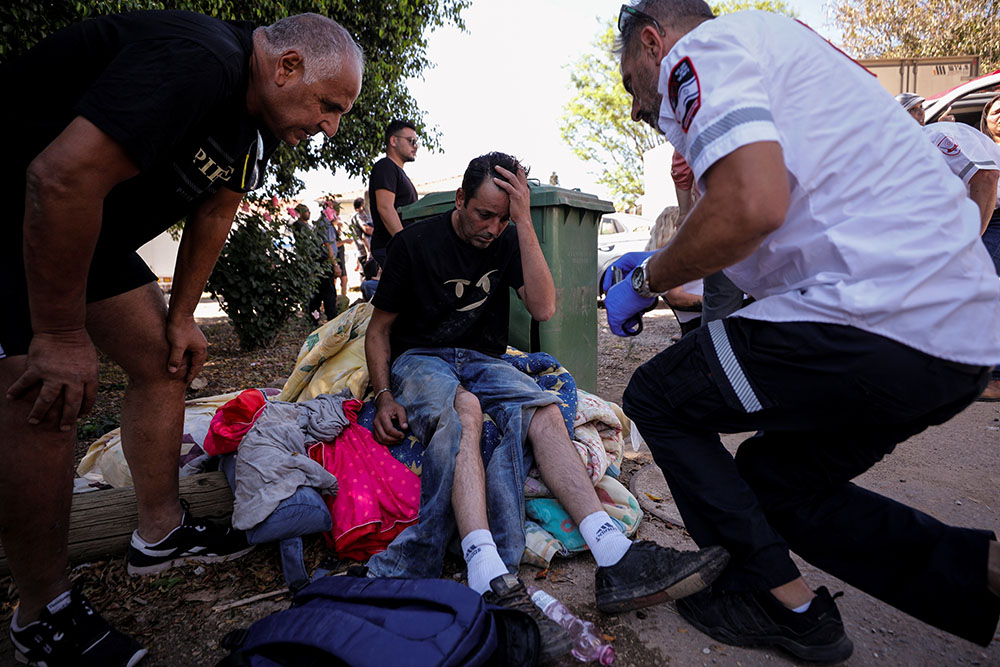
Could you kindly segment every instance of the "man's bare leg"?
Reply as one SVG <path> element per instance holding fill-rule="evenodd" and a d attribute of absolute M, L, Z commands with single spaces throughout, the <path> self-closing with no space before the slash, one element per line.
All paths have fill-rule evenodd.
<path fill-rule="evenodd" d="M 28 424 L 28 415 L 37 395 L 37 389 L 16 400 L 8 400 L 5 395 L 7 388 L 19 378 L 25 369 L 27 355 L 0 359 L 0 432 L 0 450 L 5 464 L 0 467 L 0 536 L 19 594 L 18 620 L 22 626 L 35 621 L 45 605 L 71 587 L 67 574 L 67 544 L 73 473 L 73 451 L 76 435 L 75 422 L 69 432 L 61 432 L 56 421 L 57 409 L 53 408 L 42 423 L 33 426 Z"/>
<path fill-rule="evenodd" d="M 559 409 L 554 405 L 549 405 L 536 410 L 529 426 L 528 435 L 542 479 L 578 525 L 588 516 L 604 510 L 595 491 L 594 486 L 578 453 L 570 439 Z"/>
<path fill-rule="evenodd" d="M 481 408 L 478 398 L 461 387 L 457 387 L 454 406 L 459 416 L 461 427 L 459 450 L 456 460 L 452 492 L 452 505 L 462 544 L 462 552 L 468 568 L 468 586 L 482 595 L 491 589 L 490 581 L 509 572 L 500 556 L 488 524 L 485 472 L 480 448 L 483 420 Z"/>
<path fill-rule="evenodd" d="M 465 538 L 472 530 L 489 529 L 487 514 L 485 473 L 480 448 L 483 420 L 481 408 L 478 398 L 461 387 L 457 388 L 454 404 L 461 424 L 461 436 L 458 454 L 456 458 L 452 496 L 452 503 L 460 538 Z"/>
<path fill-rule="evenodd" d="M 129 376 L 121 417 L 122 446 L 133 478 L 139 513 L 139 535 L 149 543 L 157 542 L 180 524 L 183 514 L 178 497 L 178 463 L 183 427 L 186 364 L 171 376 L 167 371 L 169 348 L 166 338 L 166 304 L 161 292 L 154 282 L 120 295 L 88 305 L 87 329 L 96 346 L 122 367 Z"/>

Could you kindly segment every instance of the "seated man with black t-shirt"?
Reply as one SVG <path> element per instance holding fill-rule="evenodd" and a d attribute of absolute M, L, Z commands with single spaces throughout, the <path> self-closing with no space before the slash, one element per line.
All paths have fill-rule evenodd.
<path fill-rule="evenodd" d="M 380 267 L 384 267 L 386 258 L 386 247 L 391 237 L 403 229 L 403 225 L 398 211 L 401 207 L 417 202 L 417 192 L 403 168 L 406 163 L 414 161 L 419 144 L 414 124 L 406 121 L 394 120 L 387 125 L 384 135 L 387 156 L 374 164 L 369 180 L 369 194 L 373 231 L 371 242 L 372 255 Z"/>
<path fill-rule="evenodd" d="M 534 318 L 543 322 L 555 314 L 555 287 L 532 224 L 527 176 L 515 158 L 494 152 L 471 161 L 456 196 L 456 209 L 410 225 L 394 236 L 373 303 L 374 311 L 366 335 L 366 355 L 377 408 L 373 431 L 382 444 L 399 443 L 407 427 L 426 444 L 422 465 L 419 523 L 405 530 L 385 551 L 369 559 L 369 573 L 374 576 L 439 577 L 446 546 L 457 532 L 468 567 L 469 586 L 492 601 L 533 613 L 542 633 L 543 659 L 569 650 L 568 636 L 531 604 L 516 572 L 525 545 L 523 484 L 527 469 L 524 446 L 527 439 L 543 479 L 577 523 L 597 562 L 596 591 L 598 608 L 607 613 L 634 609 L 699 591 L 720 573 L 729 557 L 723 549 L 683 553 L 648 542 L 631 543 L 603 509 L 580 457 L 572 444 L 554 396 L 498 357 L 506 351 L 510 288 L 514 289 Z M 459 387 L 471 393 L 504 434 L 484 469 L 479 447 L 481 422 L 470 419 L 476 405 Z"/>
<path fill-rule="evenodd" d="M 186 386 L 202 369 L 208 345 L 192 316 L 244 193 L 261 185 L 269 157 L 281 141 L 294 145 L 319 131 L 331 137 L 360 91 L 363 55 L 345 29 L 316 13 L 290 17 L 262 29 L 243 22 L 226 22 L 190 12 L 148 12 L 92 18 L 54 34 L 0 69 L 0 88 L 32 103 L 2 105 L 0 120 L 9 131 L 0 168 L 0 199 L 8 203 L 0 246 L 0 384 L 8 396 L 0 402 L 0 538 L 21 598 L 9 632 L 18 660 L 29 664 L 132 666 L 147 653 L 137 642 L 113 629 L 69 583 L 66 572 L 73 457 L 78 418 L 94 404 L 98 377 L 97 346 L 130 376 L 121 413 L 122 442 L 132 475 L 138 507 L 138 527 L 131 537 L 127 560 L 130 574 L 153 574 L 185 560 L 226 560 L 248 550 L 243 534 L 192 516 L 178 498 L 178 468 Z M 183 218 L 185 222 L 168 308 L 151 272 L 135 250 Z"/>

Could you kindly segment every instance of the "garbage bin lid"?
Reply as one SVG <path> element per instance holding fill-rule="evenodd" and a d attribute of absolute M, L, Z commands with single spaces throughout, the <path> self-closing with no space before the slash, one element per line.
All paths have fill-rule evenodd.
<path fill-rule="evenodd" d="M 548 185 L 531 185 L 531 208 L 566 205 L 574 208 L 598 211 L 602 213 L 611 213 L 615 211 L 613 204 L 594 195 L 577 190 Z M 456 190 L 429 193 L 414 203 L 400 209 L 402 220 L 420 219 L 446 212 L 454 206 Z"/>

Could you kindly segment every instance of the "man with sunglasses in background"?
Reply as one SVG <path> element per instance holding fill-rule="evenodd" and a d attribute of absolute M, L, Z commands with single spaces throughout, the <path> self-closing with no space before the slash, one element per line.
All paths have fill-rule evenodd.
<path fill-rule="evenodd" d="M 405 164 L 414 161 L 419 144 L 415 126 L 408 121 L 394 120 L 387 125 L 385 132 L 386 157 L 375 163 L 369 181 L 369 199 L 371 203 L 372 224 L 374 229 L 371 241 L 372 254 L 380 268 L 384 267 L 386 256 L 386 247 L 391 237 L 403 229 L 399 213 L 401 207 L 414 203 L 417 199 L 417 193 L 411 181 L 403 169 Z"/>
<path fill-rule="evenodd" d="M 121 412 L 122 443 L 134 482 L 139 528 L 133 533 L 127 559 L 129 574 L 155 573 L 186 560 L 219 561 L 248 551 L 243 534 L 192 516 L 178 499 L 178 463 L 187 386 L 203 367 L 207 344 L 192 316 L 244 193 L 262 185 L 267 162 L 280 140 L 292 145 L 320 132 L 332 137 L 360 91 L 364 54 L 341 25 L 316 13 L 293 16 L 259 29 L 245 22 L 226 22 L 193 13 L 148 11 L 89 19 L 52 35 L 0 70 L 2 88 L 34 102 L 30 105 L 6 104 L 0 112 L 5 127 L 14 128 L 0 172 L 0 191 L 8 205 L 0 251 L 0 382 L 6 395 L 1 400 L 0 537 L 21 599 L 12 619 L 10 637 L 19 661 L 47 666 L 132 666 L 147 650 L 103 620 L 67 578 L 67 547 L 77 421 L 94 404 L 98 379 L 97 346 L 130 376 Z M 186 219 L 168 308 L 151 271 L 134 251 L 181 219 Z"/>
<path fill-rule="evenodd" d="M 612 329 L 630 328 L 661 292 L 721 269 L 757 302 L 687 336 L 637 369 L 624 395 L 623 408 L 642 433 L 667 480 L 687 528 L 699 546 L 722 545 L 733 555 L 730 565 L 710 589 L 677 602 L 682 617 L 717 640 L 735 645 L 782 647 L 804 661 L 841 662 L 853 652 L 833 597 L 823 586 L 812 591 L 789 556 L 789 549 L 836 577 L 932 625 L 985 646 L 993 637 L 1000 611 L 1000 551 L 992 531 L 950 527 L 917 510 L 850 483 L 904 440 L 959 413 L 979 395 L 1000 355 L 1000 290 L 988 255 L 978 238 L 980 213 L 906 113 L 869 73 L 802 24 L 783 16 L 751 10 L 717 18 L 702 0 L 644 0 L 621 8 L 618 51 L 624 87 L 633 96 L 632 118 L 658 129 L 685 157 L 703 194 L 670 243 L 660 251 L 618 260 L 627 278 L 611 287 L 605 302 Z M 732 457 L 719 440 L 719 433 L 755 432 Z"/>

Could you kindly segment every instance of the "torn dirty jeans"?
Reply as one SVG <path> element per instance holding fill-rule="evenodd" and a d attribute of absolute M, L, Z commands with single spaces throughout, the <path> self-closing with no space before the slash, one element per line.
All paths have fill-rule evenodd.
<path fill-rule="evenodd" d="M 461 425 L 453 401 L 459 384 L 479 399 L 484 414 L 490 416 L 504 436 L 485 464 L 488 522 L 500 555 L 506 565 L 515 572 L 525 548 L 524 523 L 524 480 L 532 458 L 524 446 L 534 409 L 559 402 L 558 396 L 542 389 L 528 376 L 501 359 L 463 348 L 414 348 L 401 355 L 392 365 L 391 380 L 394 398 L 406 409 L 409 428 L 426 446 L 423 454 L 421 476 L 421 502 L 418 523 L 406 529 L 383 552 L 372 557 L 368 563 L 370 576 L 432 578 L 440 576 L 446 548 L 458 532 L 451 501 L 455 463 L 461 435 Z"/>

